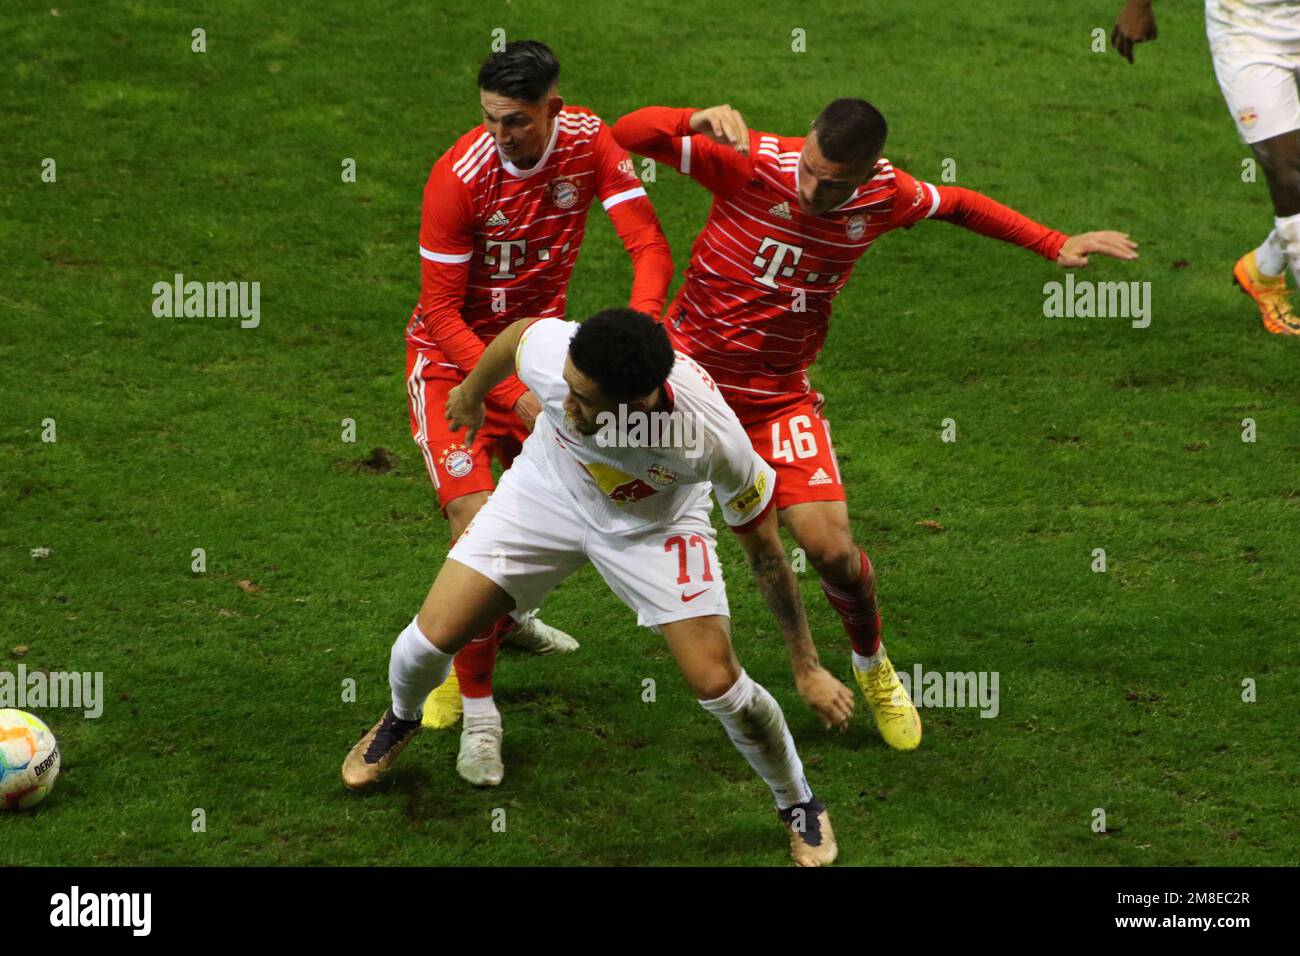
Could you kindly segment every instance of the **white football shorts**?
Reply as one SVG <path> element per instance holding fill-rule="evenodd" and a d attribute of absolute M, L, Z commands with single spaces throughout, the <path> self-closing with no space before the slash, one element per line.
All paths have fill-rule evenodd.
<path fill-rule="evenodd" d="M 515 618 L 537 607 L 554 587 L 590 561 L 616 596 L 637 614 L 637 624 L 651 628 L 692 617 L 729 614 L 722 569 L 716 551 L 716 536 L 710 520 L 711 498 L 705 496 L 670 526 L 653 526 L 649 530 L 612 535 L 593 529 L 562 489 L 557 487 L 523 454 L 503 474 L 499 484 L 452 548 L 448 557 L 475 570 L 494 581 L 516 601 Z"/>
<path fill-rule="evenodd" d="M 1300 74 L 1300 54 L 1287 52 L 1244 49 L 1235 45 L 1226 44 L 1212 49 L 1212 57 L 1218 81 L 1241 138 L 1248 145 L 1300 129 L 1300 92 L 1297 88 L 1297 78 Z"/>

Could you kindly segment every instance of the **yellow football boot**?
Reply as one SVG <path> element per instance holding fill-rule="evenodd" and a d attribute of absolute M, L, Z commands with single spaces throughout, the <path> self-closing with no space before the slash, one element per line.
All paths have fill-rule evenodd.
<path fill-rule="evenodd" d="M 1268 277 L 1259 270 L 1254 249 L 1238 260 L 1233 270 L 1234 282 L 1249 296 L 1253 299 L 1259 308 L 1263 325 L 1269 333 L 1285 335 L 1300 335 L 1300 319 L 1292 312 L 1291 293 L 1287 288 L 1285 275 Z"/>
<path fill-rule="evenodd" d="M 919 715 L 907 691 L 903 686 L 887 656 L 881 653 L 881 663 L 866 670 L 860 670 L 854 662 L 853 669 L 854 675 L 872 712 L 879 732 L 889 747 L 899 750 L 912 750 L 919 746 L 922 736 L 922 727 Z"/>
<path fill-rule="evenodd" d="M 453 667 L 449 672 L 446 680 L 428 696 L 424 704 L 422 726 L 432 729 L 447 729 L 455 725 L 462 712 L 463 705 L 458 678 Z"/>

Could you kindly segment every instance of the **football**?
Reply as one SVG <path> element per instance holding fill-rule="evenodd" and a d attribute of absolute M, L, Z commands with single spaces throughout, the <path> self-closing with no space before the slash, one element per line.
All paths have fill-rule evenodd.
<path fill-rule="evenodd" d="M 44 800 L 52 790 L 59 773 L 61 760 L 56 738 L 46 724 L 31 714 L 15 709 L 0 709 L 0 810 L 24 810 L 32 808 Z"/>

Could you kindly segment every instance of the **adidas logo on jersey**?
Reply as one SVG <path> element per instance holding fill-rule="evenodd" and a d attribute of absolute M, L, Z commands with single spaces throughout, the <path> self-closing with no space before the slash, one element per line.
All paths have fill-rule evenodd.
<path fill-rule="evenodd" d="M 821 485 L 834 483 L 832 479 L 823 468 L 818 468 L 808 481 L 808 485 Z"/>
<path fill-rule="evenodd" d="M 498 209 L 486 221 L 487 226 L 493 228 L 500 228 L 508 225 L 510 220 Z"/>
<path fill-rule="evenodd" d="M 792 216 L 789 201 L 784 201 L 770 207 L 768 213 L 787 220 L 792 220 Z"/>

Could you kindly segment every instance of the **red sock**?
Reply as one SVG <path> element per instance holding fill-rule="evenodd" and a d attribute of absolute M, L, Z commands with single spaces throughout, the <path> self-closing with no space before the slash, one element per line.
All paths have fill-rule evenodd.
<path fill-rule="evenodd" d="M 454 656 L 453 664 L 463 698 L 484 698 L 493 696 L 493 674 L 501 637 L 514 628 L 516 622 L 506 614 L 491 627 L 477 635 Z M 452 534 L 450 544 L 454 546 L 459 536 Z"/>
<path fill-rule="evenodd" d="M 864 657 L 870 657 L 879 649 L 881 640 L 881 620 L 876 598 L 872 566 L 865 552 L 859 547 L 861 563 L 858 581 L 851 590 L 840 589 L 823 580 L 821 586 L 829 602 L 839 615 L 854 651 Z"/>
<path fill-rule="evenodd" d="M 461 695 L 467 698 L 485 698 L 493 695 L 493 674 L 501 637 L 514 626 L 514 621 L 507 615 L 491 627 L 478 635 L 455 655 L 453 664 L 459 682 Z"/>

